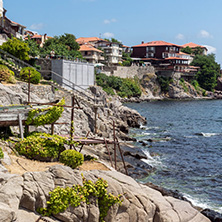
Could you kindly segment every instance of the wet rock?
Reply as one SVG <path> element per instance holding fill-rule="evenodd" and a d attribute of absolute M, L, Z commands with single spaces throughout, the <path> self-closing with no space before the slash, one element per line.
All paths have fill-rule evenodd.
<path fill-rule="evenodd" d="M 200 212 L 212 221 L 210 222 L 222 222 L 222 214 L 221 214 L 210 209 L 205 209 Z"/>

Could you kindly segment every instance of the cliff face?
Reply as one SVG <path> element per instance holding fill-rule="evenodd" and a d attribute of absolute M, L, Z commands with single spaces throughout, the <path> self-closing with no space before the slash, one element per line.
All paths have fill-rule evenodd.
<path fill-rule="evenodd" d="M 108 192 L 115 195 L 122 194 L 123 205 L 115 205 L 111 207 L 105 219 L 108 222 L 124 222 L 135 221 L 140 222 L 144 221 L 157 222 L 175 222 L 179 221 L 190 222 L 208 222 L 210 221 L 197 211 L 187 202 L 175 199 L 171 197 L 163 196 L 158 192 L 146 186 L 139 184 L 131 178 L 115 171 L 86 171 L 80 172 L 64 166 L 57 165 L 50 168 L 45 172 L 30 172 L 26 173 L 22 176 L 14 175 L 7 173 L 0 173 L 1 178 L 0 185 L 0 221 L 9 222 L 13 221 L 20 222 L 62 221 L 67 222 L 75 221 L 90 222 L 99 222 L 99 209 L 95 200 L 92 200 L 90 205 L 82 204 L 78 208 L 69 207 L 65 212 L 54 215 L 54 218 L 41 218 L 35 211 L 40 207 L 45 207 L 49 196 L 48 193 L 58 186 L 63 187 L 71 186 L 75 184 L 82 184 L 82 178 L 80 173 L 83 173 L 84 177 L 95 182 L 100 176 L 108 182 Z"/>
<path fill-rule="evenodd" d="M 142 124 L 146 124 L 146 120 L 136 111 L 126 107 L 116 98 L 108 97 L 106 93 L 99 87 L 92 87 L 91 89 L 98 100 L 102 100 L 102 107 L 98 107 L 97 118 L 97 132 L 99 136 L 107 138 L 111 138 L 113 130 L 113 121 L 117 122 L 116 123 L 116 130 L 117 136 L 121 139 L 130 139 L 127 135 L 129 127 L 138 127 Z M 82 109 L 75 109 L 74 116 L 74 121 L 75 135 L 85 136 L 89 131 L 89 136 L 92 136 L 95 129 L 95 117 L 94 108 L 92 107 L 83 100 L 80 99 L 79 102 Z M 27 94 L 28 88 L 27 83 L 19 82 L 15 85 L 4 85 L 0 84 L 0 101 L 1 105 L 20 104 L 27 100 Z M 53 91 L 52 87 L 48 85 L 31 85 L 31 102 L 51 102 L 64 97 L 67 105 L 71 105 L 71 97 L 69 94 L 59 90 Z M 66 107 L 61 117 L 58 122 L 67 124 L 61 125 L 55 125 L 55 132 L 60 134 L 65 135 L 69 134 L 71 118 L 71 110 Z M 42 127 L 38 127 L 38 130 L 46 132 L 50 132 L 50 126 L 46 126 Z M 36 127 L 31 127 L 31 130 L 36 130 Z M 14 128 L 14 132 L 18 130 L 17 128 Z"/>

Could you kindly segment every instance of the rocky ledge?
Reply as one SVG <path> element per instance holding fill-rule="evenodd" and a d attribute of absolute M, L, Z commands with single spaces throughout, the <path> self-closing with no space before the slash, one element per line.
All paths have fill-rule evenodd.
<path fill-rule="evenodd" d="M 0 173 L 1 178 L 0 183 L 0 221 L 9 222 L 13 221 L 17 222 L 58 221 L 69 222 L 73 221 L 90 222 L 99 222 L 99 208 L 95 201 L 88 205 L 83 203 L 78 208 L 69 207 L 66 211 L 52 216 L 54 217 L 41 217 L 35 212 L 38 208 L 46 206 L 46 202 L 49 197 L 48 193 L 58 186 L 63 187 L 71 186 L 75 184 L 82 184 L 82 179 L 81 174 L 82 172 L 86 179 L 95 182 L 99 177 L 105 179 L 108 183 L 108 192 L 116 195 L 123 194 L 121 205 L 115 205 L 111 207 L 104 221 L 113 222 L 140 222 L 144 221 L 165 222 L 169 221 L 174 222 L 178 221 L 189 222 L 210 222 L 210 220 L 191 206 L 188 202 L 182 201 L 169 196 L 164 196 L 159 192 L 144 185 L 139 184 L 132 178 L 115 171 L 83 171 L 73 170 L 68 167 L 56 165 L 50 168 L 45 172 L 27 172 L 22 176 L 14 175 L 7 173 Z"/>

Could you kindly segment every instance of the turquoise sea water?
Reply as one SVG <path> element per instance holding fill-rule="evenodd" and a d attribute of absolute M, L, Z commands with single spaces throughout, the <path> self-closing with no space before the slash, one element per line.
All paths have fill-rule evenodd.
<path fill-rule="evenodd" d="M 143 126 L 139 129 L 132 129 L 131 134 L 139 141 L 143 141 L 147 144 L 144 148 L 138 141 L 135 145 L 141 147 L 148 158 L 147 162 L 156 168 L 155 172 L 148 177 L 143 179 L 144 182 L 149 181 L 167 188 L 180 191 L 186 197 L 191 200 L 194 204 L 204 208 L 210 208 L 222 213 L 222 100 L 210 100 L 205 101 L 161 101 L 137 103 L 128 103 L 127 106 L 134 109 L 147 118 L 147 125 Z"/>

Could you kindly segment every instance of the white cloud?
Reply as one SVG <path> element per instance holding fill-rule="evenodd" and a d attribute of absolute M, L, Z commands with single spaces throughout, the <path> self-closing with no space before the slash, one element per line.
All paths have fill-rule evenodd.
<path fill-rule="evenodd" d="M 41 30 L 45 25 L 43 23 L 40 23 L 36 24 L 32 24 L 30 27 L 30 29 L 35 30 Z"/>
<path fill-rule="evenodd" d="M 107 32 L 102 35 L 106 38 L 113 38 L 114 36 L 114 34 L 109 32 Z"/>
<path fill-rule="evenodd" d="M 109 20 L 107 19 L 104 20 L 104 24 L 108 24 L 117 22 L 118 21 L 114 18 Z"/>
<path fill-rule="evenodd" d="M 176 37 L 176 39 L 180 40 L 184 40 L 185 38 L 185 36 L 183 34 L 179 33 Z"/>
<path fill-rule="evenodd" d="M 104 24 L 109 24 L 110 22 L 110 20 L 106 20 L 108 19 L 104 20 Z"/>
<path fill-rule="evenodd" d="M 201 30 L 199 34 L 200 37 L 203 38 L 212 38 L 213 37 L 210 33 L 205 30 Z"/>
<path fill-rule="evenodd" d="M 208 49 L 208 53 L 207 51 L 208 54 L 214 53 L 215 54 L 217 50 L 215 47 L 207 45 L 202 45 Z"/>

